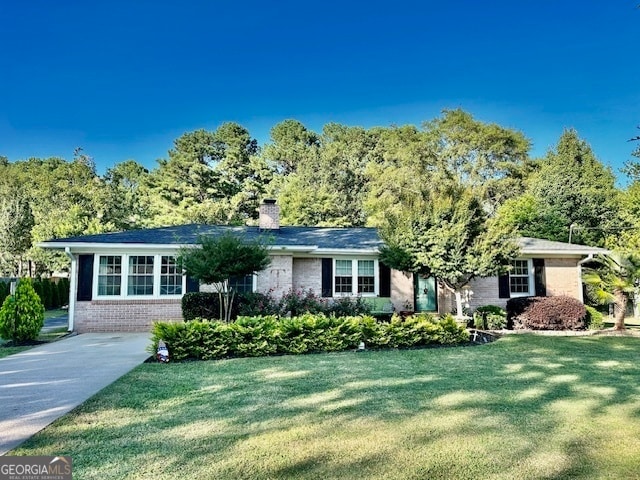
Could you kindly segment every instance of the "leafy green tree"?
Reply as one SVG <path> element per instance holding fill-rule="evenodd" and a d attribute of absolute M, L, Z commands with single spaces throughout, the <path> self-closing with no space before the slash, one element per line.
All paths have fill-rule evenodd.
<path fill-rule="evenodd" d="M 263 155 L 265 159 L 275 167 L 276 171 L 279 175 L 286 176 L 296 172 L 299 164 L 312 164 L 317 163 L 319 154 L 320 144 L 320 138 L 316 133 L 309 130 L 300 122 L 292 119 L 288 119 L 283 121 L 272 128 L 270 132 L 271 142 L 263 150 Z"/>
<path fill-rule="evenodd" d="M 0 255 L 3 261 L 9 264 L 18 265 L 10 273 L 14 275 L 22 276 L 23 257 L 31 246 L 32 242 L 32 236 L 31 231 L 34 225 L 34 218 L 28 200 L 19 190 L 15 190 L 1 197 L 0 198 Z"/>
<path fill-rule="evenodd" d="M 226 234 L 218 237 L 203 236 L 199 238 L 196 246 L 182 248 L 178 257 L 178 262 L 188 275 L 206 284 L 212 284 L 219 295 L 220 301 L 220 320 L 230 321 L 232 304 L 235 293 L 229 286 L 229 278 L 236 276 L 243 276 L 256 273 L 266 268 L 271 263 L 267 247 L 258 241 L 246 242 L 239 237 L 232 234 Z"/>
<path fill-rule="evenodd" d="M 263 159 L 258 156 L 257 142 L 251 138 L 248 131 L 239 125 L 231 122 L 223 124 L 214 132 L 199 130 L 185 134 L 174 142 L 174 148 L 169 151 L 169 159 L 159 160 L 159 167 L 149 175 L 148 182 L 149 207 L 153 225 L 168 225 L 194 222 L 203 223 L 241 223 L 257 218 L 257 210 L 262 194 L 272 175 Z"/>
<path fill-rule="evenodd" d="M 485 208 L 492 212 L 507 199 L 516 196 L 524 190 L 524 181 L 532 169 L 528 156 L 530 141 L 520 132 L 500 126 L 494 123 L 486 123 L 475 119 L 471 114 L 460 109 L 445 110 L 439 118 L 424 123 L 425 141 L 437 165 L 438 182 L 455 181 L 472 188 L 481 195 Z"/>
<path fill-rule="evenodd" d="M 606 240 L 606 245 L 608 248 L 622 252 L 626 254 L 633 254 L 640 251 L 640 162 L 636 160 L 626 162 L 622 171 L 626 174 L 630 182 L 618 195 L 620 210 L 618 224 L 619 228 L 608 236 Z M 640 160 L 640 147 L 637 147 L 631 154 Z"/>
<path fill-rule="evenodd" d="M 113 206 L 111 213 L 112 221 L 117 230 L 125 230 L 142 227 L 148 223 L 148 204 L 144 187 L 149 174 L 148 170 L 134 160 L 127 160 L 108 168 L 104 177 L 104 192 L 105 202 Z"/>
<path fill-rule="evenodd" d="M 583 281 L 592 288 L 589 291 L 596 302 L 602 304 L 608 304 L 613 303 L 615 307 L 614 311 L 615 319 L 614 330 L 625 330 L 625 319 L 627 302 L 639 293 L 638 287 L 640 282 L 640 258 L 636 255 L 629 255 L 618 253 L 603 255 L 597 257 L 583 269 Z"/>
<path fill-rule="evenodd" d="M 618 215 L 617 192 L 615 186 L 615 178 L 612 172 L 597 159 L 588 143 L 580 138 L 575 130 L 571 129 L 563 132 L 555 149 L 550 151 L 542 161 L 539 169 L 529 180 L 528 192 L 535 198 L 544 217 L 555 219 L 554 228 L 543 238 L 560 241 L 568 241 L 570 226 L 575 224 L 572 240 L 576 243 L 602 245 L 608 230 L 618 226 Z"/>
<path fill-rule="evenodd" d="M 410 202 L 395 210 L 388 213 L 387 220 L 382 224 L 381 234 L 387 245 L 381 249 L 380 257 L 383 262 L 393 268 L 419 275 L 435 277 L 456 296 L 457 317 L 463 317 L 462 290 L 473 278 L 498 275 L 507 271 L 510 260 L 517 256 L 518 249 L 511 238 L 511 232 L 500 228 L 493 222 L 488 220 L 480 197 L 467 188 L 459 186 L 442 189 L 435 188 L 423 194 L 421 198 L 410 197 Z"/>
<path fill-rule="evenodd" d="M 44 307 L 42 303 L 32 287 L 31 280 L 27 278 L 23 278 L 19 282 L 16 289 L 15 294 L 6 298 L 0 310 L 0 337 L 4 339 L 9 339 L 15 342 L 24 342 L 36 339 L 44 324 Z"/>
<path fill-rule="evenodd" d="M 375 138 L 371 133 L 360 127 L 347 127 L 333 122 L 324 126 L 317 157 L 311 154 L 297 159 L 295 172 L 288 175 L 284 181 L 277 198 L 282 209 L 282 219 L 284 224 L 319 226 L 362 226 L 367 222 L 364 207 L 368 186 L 366 168 L 375 144 Z"/>
<path fill-rule="evenodd" d="M 507 229 L 515 229 L 519 235 L 528 237 L 545 238 L 555 238 L 557 234 L 565 229 L 564 223 L 564 219 L 554 213 L 553 210 L 546 208 L 539 199 L 528 193 L 522 195 L 508 200 L 498 207 L 496 217 L 498 224 Z"/>

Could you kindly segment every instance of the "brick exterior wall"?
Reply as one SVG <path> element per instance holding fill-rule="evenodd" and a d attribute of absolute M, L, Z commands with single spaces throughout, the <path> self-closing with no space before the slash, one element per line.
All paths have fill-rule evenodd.
<path fill-rule="evenodd" d="M 406 305 L 407 301 L 410 305 L 412 311 L 414 303 L 414 299 L 413 276 L 397 270 L 391 269 L 391 300 L 394 306 L 396 312 L 407 310 Z"/>
<path fill-rule="evenodd" d="M 555 296 L 566 295 L 577 299 L 581 299 L 581 291 L 582 285 L 581 280 L 578 275 L 578 258 L 546 258 L 544 268 L 546 288 L 547 296 Z M 508 299 L 498 297 L 498 277 L 490 277 L 486 278 L 474 279 L 466 289 L 463 298 L 466 307 L 473 311 L 479 306 L 488 305 L 496 305 L 505 308 Z"/>
<path fill-rule="evenodd" d="M 567 295 L 579 299 L 582 286 L 581 282 L 578 278 L 578 259 L 561 258 L 555 259 L 545 259 L 545 271 L 547 295 L 550 296 Z"/>
<path fill-rule="evenodd" d="M 292 285 L 294 290 L 311 290 L 320 296 L 322 289 L 322 260 L 319 258 L 297 258 L 293 260 L 293 274 Z"/>
<path fill-rule="evenodd" d="M 278 205 L 273 201 L 273 203 L 266 203 L 267 202 L 263 203 L 259 206 L 259 227 L 262 229 L 280 229 L 280 210 Z"/>
<path fill-rule="evenodd" d="M 271 264 L 264 270 L 258 273 L 257 278 L 257 291 L 264 293 L 271 291 L 271 294 L 276 298 L 282 296 L 293 288 L 293 257 L 290 255 L 273 255 L 271 258 Z"/>
<path fill-rule="evenodd" d="M 498 277 L 489 277 L 487 278 L 477 278 L 471 281 L 469 285 L 464 289 L 463 300 L 464 307 L 472 311 L 480 306 L 489 305 L 495 305 L 504 308 L 506 307 L 507 298 L 499 298 L 499 282 Z"/>
<path fill-rule="evenodd" d="M 170 321 L 182 321 L 181 303 L 180 299 L 155 299 L 151 300 L 129 300 L 125 301 L 111 300 L 98 300 L 75 303 L 74 330 L 79 333 L 96 332 L 150 332 L 153 321 L 157 320 Z"/>

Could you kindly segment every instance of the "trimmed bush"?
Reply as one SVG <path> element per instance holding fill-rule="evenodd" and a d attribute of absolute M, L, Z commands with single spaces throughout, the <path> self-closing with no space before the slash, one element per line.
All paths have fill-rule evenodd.
<path fill-rule="evenodd" d="M 585 307 L 579 300 L 566 296 L 555 296 L 553 297 L 528 297 L 508 300 L 507 305 L 508 319 L 512 322 L 514 329 L 551 330 L 581 330 L 586 328 L 585 322 L 587 314 Z"/>
<path fill-rule="evenodd" d="M 185 321 L 191 321 L 195 319 L 220 319 L 220 301 L 218 292 L 191 292 L 183 295 L 181 302 L 182 314 Z M 231 318 L 234 319 L 238 316 L 238 300 L 235 296 L 231 309 Z"/>
<path fill-rule="evenodd" d="M 492 305 L 477 307 L 473 315 L 474 323 L 474 328 L 485 330 L 487 329 L 492 330 L 496 330 L 505 328 L 507 324 L 507 315 L 505 310 L 498 306 Z"/>
<path fill-rule="evenodd" d="M 453 345 L 468 341 L 468 332 L 457 324 L 451 315 L 438 319 L 430 315 L 416 315 L 404 321 L 395 315 L 389 323 L 377 323 L 373 317 L 339 317 L 308 313 L 296 317 L 279 319 L 275 316 L 255 317 L 239 317 L 236 322 L 227 323 L 197 319 L 184 323 L 154 322 L 151 351 L 155 353 L 159 339 L 166 343 L 172 361 L 182 361 L 192 359 L 210 360 L 219 358 L 343 351 L 356 348 L 362 340 L 371 348 L 408 348 L 432 345 Z"/>
<path fill-rule="evenodd" d="M 19 281 L 16 290 L 15 295 L 6 297 L 0 310 L 0 338 L 7 339 L 16 342 L 23 342 L 35 340 L 44 324 L 44 307 L 39 297 L 34 290 L 30 279 L 24 278 Z"/>
<path fill-rule="evenodd" d="M 255 293 L 242 293 L 237 295 L 238 307 L 238 316 L 256 316 L 277 315 L 279 311 L 279 307 L 278 302 L 271 296 L 272 295 L 254 292 Z"/>
<path fill-rule="evenodd" d="M 241 293 L 236 295 L 232 304 L 231 317 L 233 321 L 240 316 L 247 317 L 268 316 L 273 315 L 283 317 L 296 317 L 307 313 L 341 317 L 368 315 L 372 308 L 362 297 L 347 297 L 328 301 L 319 297 L 311 290 L 290 290 L 279 300 L 274 299 L 270 294 L 254 293 Z M 190 321 L 198 318 L 211 320 L 218 319 L 220 314 L 218 293 L 212 292 L 191 292 L 185 294 L 182 299 L 182 313 L 185 321 Z"/>
<path fill-rule="evenodd" d="M 326 312 L 328 306 L 326 300 L 318 296 L 311 290 L 301 289 L 303 290 L 290 290 L 282 296 L 279 302 L 279 308 L 281 316 L 289 316 L 293 317 L 307 313 L 322 313 Z"/>
<path fill-rule="evenodd" d="M 593 307 L 585 305 L 586 313 L 587 311 L 586 324 L 587 328 L 591 330 L 599 330 L 604 328 L 604 318 L 603 314 Z"/>
<path fill-rule="evenodd" d="M 372 305 L 368 303 L 361 297 L 342 297 L 334 300 L 328 304 L 325 313 L 339 317 L 347 317 L 369 315 L 372 309 Z"/>

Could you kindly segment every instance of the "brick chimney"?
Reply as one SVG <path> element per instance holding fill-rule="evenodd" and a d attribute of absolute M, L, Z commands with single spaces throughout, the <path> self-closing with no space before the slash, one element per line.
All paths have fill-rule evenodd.
<path fill-rule="evenodd" d="M 280 226 L 280 211 L 275 199 L 265 199 L 259 208 L 259 228 L 262 230 L 279 230 Z"/>

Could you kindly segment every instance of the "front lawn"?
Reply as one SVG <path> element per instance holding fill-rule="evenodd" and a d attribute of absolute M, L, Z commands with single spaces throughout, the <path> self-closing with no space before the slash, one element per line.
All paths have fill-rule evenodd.
<path fill-rule="evenodd" d="M 508 336 L 492 344 L 476 347 L 270 357 L 176 364 L 144 364 L 10 453 L 16 455 L 72 455 L 75 479 L 167 479 L 184 478 L 217 479 L 316 478 L 320 479 L 381 478 L 449 479 L 638 478 L 640 462 L 640 388 L 639 339 L 631 337 L 544 337 L 525 334 Z"/>
<path fill-rule="evenodd" d="M 40 344 L 55 341 L 68 334 L 67 327 L 61 327 L 45 332 L 41 332 L 36 340 L 25 345 L 15 345 L 10 341 L 0 339 L 0 358 L 1 358 L 28 350 Z"/>

